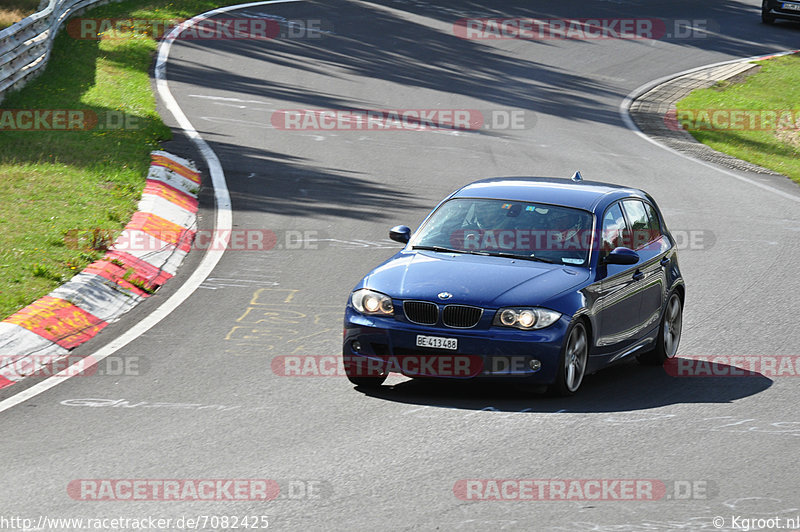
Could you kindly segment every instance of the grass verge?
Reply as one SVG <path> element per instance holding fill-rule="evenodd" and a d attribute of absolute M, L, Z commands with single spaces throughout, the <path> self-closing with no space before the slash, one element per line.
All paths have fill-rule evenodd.
<path fill-rule="evenodd" d="M 73 38 L 63 29 L 56 39 L 50 61 L 43 74 L 20 91 L 8 94 L 0 107 L 0 320 L 49 292 L 102 255 L 107 238 L 92 238 L 98 234 L 116 236 L 129 220 L 141 195 L 149 165 L 149 153 L 172 135 L 156 112 L 148 71 L 158 44 L 154 37 L 140 33 L 126 38 L 83 40 Z M 128 0 L 96 8 L 82 15 L 87 18 L 166 20 L 184 19 L 215 7 L 237 3 L 211 0 Z M 89 130 L 12 130 L 21 120 L 18 110 L 79 110 L 87 117 L 96 117 L 98 123 Z M 56 121 L 52 119 L 44 121 L 54 127 Z"/>
<path fill-rule="evenodd" d="M 694 138 L 716 150 L 781 173 L 800 183 L 800 104 L 800 53 L 757 62 L 762 67 L 760 72 L 748 77 L 741 83 L 721 83 L 714 87 L 695 91 L 677 103 L 679 123 L 683 122 L 682 117 L 694 116 L 687 128 Z M 701 118 L 697 110 L 724 110 L 717 125 L 710 116 Z M 741 113 L 738 118 L 731 110 L 760 111 L 757 113 Z M 778 111 L 773 121 L 771 111 Z"/>
<path fill-rule="evenodd" d="M 4 29 L 21 20 L 25 17 L 37 11 L 40 0 L 6 0 L 0 8 L 0 30 Z"/>

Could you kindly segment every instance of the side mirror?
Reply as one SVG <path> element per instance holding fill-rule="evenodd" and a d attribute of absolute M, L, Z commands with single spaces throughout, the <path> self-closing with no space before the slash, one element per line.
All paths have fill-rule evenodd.
<path fill-rule="evenodd" d="M 634 251 L 625 247 L 618 247 L 613 250 L 605 257 L 604 261 L 606 264 L 627 265 L 632 265 L 639 262 L 639 255 Z"/>
<path fill-rule="evenodd" d="M 394 227 L 390 229 L 389 236 L 391 240 L 401 243 L 405 244 L 409 242 L 411 234 L 411 230 L 408 226 L 400 225 Z"/>

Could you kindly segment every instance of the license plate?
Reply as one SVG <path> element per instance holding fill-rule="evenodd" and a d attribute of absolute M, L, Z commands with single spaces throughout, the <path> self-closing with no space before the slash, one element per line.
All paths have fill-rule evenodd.
<path fill-rule="evenodd" d="M 787 3 L 783 3 L 782 8 L 786 10 L 800 11 L 800 4 Z"/>
<path fill-rule="evenodd" d="M 419 347 L 425 347 L 452 350 L 457 350 L 458 338 L 453 338 L 437 337 L 431 336 L 417 335 L 416 340 L 416 345 Z"/>

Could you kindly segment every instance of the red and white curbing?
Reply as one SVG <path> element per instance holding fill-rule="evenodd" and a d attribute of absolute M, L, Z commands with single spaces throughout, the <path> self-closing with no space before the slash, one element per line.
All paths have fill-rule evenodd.
<path fill-rule="evenodd" d="M 191 162 L 162 151 L 151 153 L 152 161 L 138 211 L 103 258 L 91 264 L 64 285 L 0 322 L 0 389 L 9 386 L 64 356 L 72 349 L 93 337 L 108 324 L 114 322 L 174 275 L 189 251 L 196 232 L 197 195 L 200 188 L 200 174 Z M 148 242 L 138 250 L 134 242 Z"/>

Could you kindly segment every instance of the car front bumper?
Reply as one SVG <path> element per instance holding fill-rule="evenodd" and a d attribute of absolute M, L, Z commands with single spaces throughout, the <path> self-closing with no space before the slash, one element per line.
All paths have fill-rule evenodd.
<path fill-rule="evenodd" d="M 781 18 L 791 20 L 800 20 L 800 11 L 784 8 L 784 2 L 778 1 L 779 2 L 769 3 L 767 10 L 765 10 L 768 14 L 776 18 Z M 798 4 L 798 2 L 789 2 L 789 4 Z"/>
<path fill-rule="evenodd" d="M 365 316 L 348 306 L 345 313 L 343 351 L 345 366 L 357 374 L 396 372 L 412 377 L 424 377 L 466 379 L 514 380 L 537 384 L 550 384 L 555 380 L 564 339 L 570 320 L 562 316 L 557 322 L 541 330 L 524 331 L 518 329 L 492 326 L 488 329 L 463 329 L 418 325 L 397 320 L 391 317 Z M 417 347 L 417 339 L 419 335 L 453 339 L 458 341 L 456 350 Z"/>

